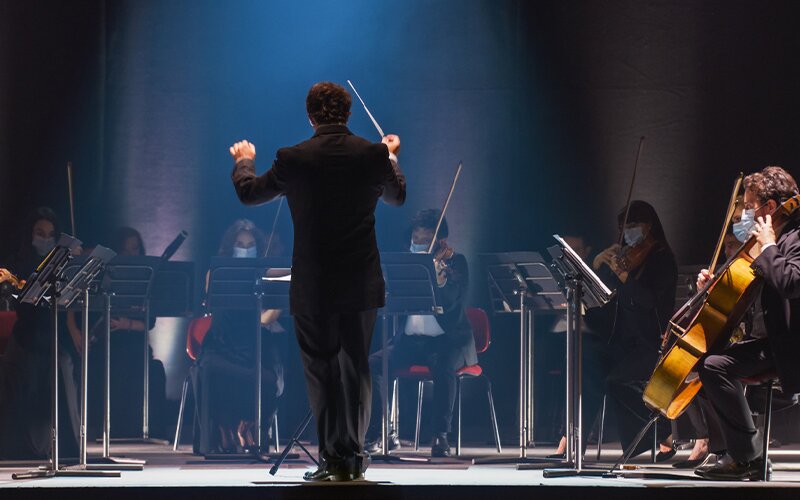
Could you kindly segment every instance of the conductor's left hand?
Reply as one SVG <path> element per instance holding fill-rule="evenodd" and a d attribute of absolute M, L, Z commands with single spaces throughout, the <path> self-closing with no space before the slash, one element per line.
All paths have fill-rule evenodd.
<path fill-rule="evenodd" d="M 229 151 L 235 162 L 244 159 L 254 160 L 256 155 L 256 150 L 255 145 L 245 140 L 234 143 L 229 149 Z"/>

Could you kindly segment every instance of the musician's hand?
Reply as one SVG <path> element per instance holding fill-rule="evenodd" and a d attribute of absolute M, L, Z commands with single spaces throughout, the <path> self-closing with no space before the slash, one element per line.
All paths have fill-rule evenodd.
<path fill-rule="evenodd" d="M 254 160 L 256 156 L 256 150 L 255 145 L 245 140 L 235 143 L 228 149 L 235 162 L 238 162 L 239 160 L 246 159 Z"/>
<path fill-rule="evenodd" d="M 620 248 L 619 244 L 615 244 L 610 247 L 606 249 L 596 256 L 593 262 L 593 266 L 595 270 L 599 270 L 602 265 L 605 264 L 609 266 L 612 270 L 616 268 L 616 257 L 619 252 Z"/>
<path fill-rule="evenodd" d="M 767 214 L 765 218 L 759 216 L 757 219 L 751 234 L 755 236 L 762 249 L 768 244 L 776 244 L 776 235 L 772 223 L 771 215 Z"/>
<path fill-rule="evenodd" d="M 131 322 L 130 318 L 120 317 L 122 318 L 111 318 L 109 325 L 112 331 L 121 330 L 130 330 L 132 326 L 132 322 Z"/>
<path fill-rule="evenodd" d="M 7 282 L 5 281 L 10 281 L 11 279 L 12 274 L 6 269 L 2 268 L 0 268 L 0 283 Z"/>
<path fill-rule="evenodd" d="M 702 269 L 698 275 L 697 274 L 697 278 L 696 285 L 698 291 L 705 287 L 708 282 L 715 276 L 709 273 L 708 269 Z"/>
<path fill-rule="evenodd" d="M 400 144 L 400 139 L 398 135 L 392 134 L 388 134 L 382 138 L 381 142 L 387 145 L 389 152 L 395 154 L 395 155 L 399 154 Z"/>

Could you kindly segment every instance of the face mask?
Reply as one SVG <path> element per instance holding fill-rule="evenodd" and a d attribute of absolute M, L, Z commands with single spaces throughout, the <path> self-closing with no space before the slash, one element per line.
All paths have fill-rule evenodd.
<path fill-rule="evenodd" d="M 625 243 L 629 246 L 635 246 L 639 243 L 644 239 L 644 234 L 642 228 L 639 226 L 635 226 L 633 227 L 624 229 L 624 237 Z"/>
<path fill-rule="evenodd" d="M 237 247 L 233 247 L 233 258 L 256 258 L 257 254 L 257 250 L 255 246 L 251 246 L 253 247 L 245 248 Z"/>
<path fill-rule="evenodd" d="M 36 251 L 39 256 L 44 256 L 48 254 L 55 246 L 55 239 L 52 237 L 48 238 L 44 238 L 39 236 L 34 236 L 32 240 L 32 245 Z"/>
<path fill-rule="evenodd" d="M 744 209 L 742 215 L 740 222 L 735 222 L 733 225 L 733 233 L 738 240 L 743 243 L 749 238 L 755 224 L 755 209 Z"/>
<path fill-rule="evenodd" d="M 427 244 L 415 244 L 412 239 L 412 241 L 410 245 L 410 252 L 413 253 L 427 253 L 428 251 L 429 245 Z"/>

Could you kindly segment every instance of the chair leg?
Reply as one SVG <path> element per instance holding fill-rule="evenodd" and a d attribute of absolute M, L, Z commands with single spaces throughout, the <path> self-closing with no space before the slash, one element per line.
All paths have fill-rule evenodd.
<path fill-rule="evenodd" d="M 766 386 L 767 392 L 765 413 L 764 418 L 763 441 L 762 446 L 763 468 L 761 472 L 761 481 L 769 481 L 769 467 L 768 456 L 770 436 L 773 393 L 773 381 L 769 381 Z"/>
<path fill-rule="evenodd" d="M 462 381 L 461 377 L 456 377 L 457 387 L 457 423 L 456 450 L 456 456 L 460 458 L 461 452 L 461 446 L 462 424 Z"/>
<path fill-rule="evenodd" d="M 392 418 L 391 425 L 392 430 L 399 435 L 399 379 L 395 378 L 393 382 L 392 404 L 391 411 Z"/>
<path fill-rule="evenodd" d="M 424 380 L 420 380 L 418 383 L 418 399 L 417 403 L 416 424 L 414 450 L 419 451 L 420 434 L 421 418 L 423 397 L 424 395 Z"/>
<path fill-rule="evenodd" d="M 657 452 L 659 451 L 658 430 L 658 419 L 653 424 L 653 445 L 651 451 L 651 461 L 653 464 L 657 463 Z"/>
<path fill-rule="evenodd" d="M 491 421 L 493 429 L 493 436 L 495 441 L 496 449 L 498 453 L 502 453 L 501 442 L 500 443 L 499 431 L 493 399 L 492 388 L 491 382 L 487 377 L 483 376 L 486 382 L 487 388 L 487 396 L 489 404 L 490 413 Z"/>
<path fill-rule="evenodd" d="M 176 428 L 176 432 L 173 445 L 173 450 L 177 451 L 180 441 L 180 437 L 182 429 L 185 407 L 188 391 L 188 387 L 190 379 L 188 374 L 183 383 L 177 423 Z"/>
<path fill-rule="evenodd" d="M 273 426 L 273 432 L 275 449 L 275 453 L 279 453 L 280 451 L 279 429 L 277 412 L 275 412 L 273 416 L 273 420 L 272 424 Z"/>
<path fill-rule="evenodd" d="M 607 396 L 604 394 L 598 432 L 597 443 L 597 454 L 596 458 L 599 462 L 601 458 L 604 429 L 604 423 L 606 411 Z"/>

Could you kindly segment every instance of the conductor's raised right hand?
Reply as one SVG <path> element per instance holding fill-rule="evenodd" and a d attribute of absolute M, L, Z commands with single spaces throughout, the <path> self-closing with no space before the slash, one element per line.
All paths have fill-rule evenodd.
<path fill-rule="evenodd" d="M 400 144 L 400 139 L 398 135 L 392 134 L 387 134 L 382 138 L 381 142 L 387 145 L 389 152 L 396 155 L 399 154 Z"/>
<path fill-rule="evenodd" d="M 710 273 L 709 273 L 708 269 L 702 269 L 698 275 L 696 285 L 698 291 L 705 287 L 708 282 L 715 277 Z"/>
<path fill-rule="evenodd" d="M 245 140 L 234 143 L 229 149 L 229 151 L 235 162 L 238 162 L 239 160 L 246 159 L 254 160 L 256 155 L 255 145 Z"/>

